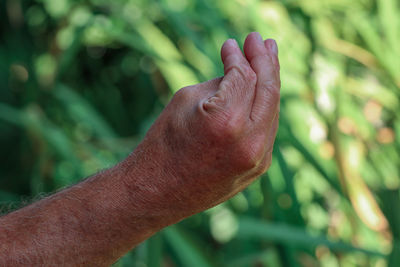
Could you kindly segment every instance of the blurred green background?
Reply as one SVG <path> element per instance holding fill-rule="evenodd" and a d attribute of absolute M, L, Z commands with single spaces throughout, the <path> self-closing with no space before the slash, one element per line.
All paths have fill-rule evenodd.
<path fill-rule="evenodd" d="M 134 0 L 0 0 L 0 207 L 4 213 L 31 199 L 74 183 L 121 160 L 135 147 L 175 91 L 184 86 L 207 80 L 223 74 L 218 52 L 225 39 L 233 37 L 241 43 L 250 31 L 259 31 L 263 37 L 277 39 L 280 52 L 282 86 L 281 121 L 271 169 L 246 190 L 229 201 L 164 230 L 139 246 L 117 262 L 115 266 L 365 266 L 400 266 L 399 140 L 400 136 L 399 98 L 400 76 L 400 6 L 398 0 L 296 0 L 274 1 L 242 0 L 162 0 L 156 1 Z"/>

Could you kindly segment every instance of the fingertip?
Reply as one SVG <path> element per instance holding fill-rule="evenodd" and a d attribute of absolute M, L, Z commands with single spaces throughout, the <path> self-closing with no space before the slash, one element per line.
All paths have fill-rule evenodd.
<path fill-rule="evenodd" d="M 236 40 L 232 38 L 228 39 L 227 39 L 224 44 L 224 46 L 228 46 L 229 48 L 229 46 L 234 48 L 238 47 L 238 44 Z"/>
<path fill-rule="evenodd" d="M 275 68 L 279 71 L 280 70 L 280 66 L 278 56 L 278 47 L 276 41 L 273 39 L 266 39 L 264 42 L 265 48 L 267 49 Z"/>
<path fill-rule="evenodd" d="M 236 40 L 234 39 L 227 39 L 222 46 L 221 51 L 221 58 L 223 62 L 225 61 L 226 57 L 230 54 L 237 52 L 237 50 L 241 50 L 240 49 Z"/>
<path fill-rule="evenodd" d="M 258 42 L 261 43 L 263 40 L 259 32 L 251 32 L 248 36 L 248 37 L 253 38 Z"/>
<path fill-rule="evenodd" d="M 264 44 L 268 51 L 269 51 L 276 56 L 278 55 L 278 47 L 276 41 L 273 39 L 268 39 L 264 41 Z"/>
<path fill-rule="evenodd" d="M 260 43 L 264 42 L 263 41 L 263 40 L 259 32 L 252 32 L 248 34 L 245 40 L 245 44 L 253 41 Z"/>
<path fill-rule="evenodd" d="M 249 62 L 251 62 L 254 57 L 262 55 L 267 53 L 267 51 L 264 45 L 263 40 L 261 36 L 258 32 L 253 32 L 247 35 L 244 45 L 244 52 Z"/>
<path fill-rule="evenodd" d="M 224 65 L 224 74 L 226 75 L 231 69 L 236 68 L 241 70 L 245 70 L 248 66 L 250 68 L 249 62 L 246 59 L 236 40 L 232 39 L 228 39 L 223 45 L 221 49 L 221 58 Z"/>

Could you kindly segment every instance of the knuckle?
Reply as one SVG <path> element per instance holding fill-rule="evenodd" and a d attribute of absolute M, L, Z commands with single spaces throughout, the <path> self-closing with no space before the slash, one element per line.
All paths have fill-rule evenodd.
<path fill-rule="evenodd" d="M 245 150 L 240 153 L 239 154 L 237 160 L 236 158 L 235 166 L 241 171 L 246 171 L 254 169 L 259 165 L 259 158 L 256 154 L 251 151 L 247 150 Z"/>
<path fill-rule="evenodd" d="M 280 97 L 280 87 L 277 83 L 273 82 L 269 82 L 271 83 L 267 83 L 266 87 L 267 87 L 269 93 L 272 100 L 278 101 Z"/>
<path fill-rule="evenodd" d="M 257 81 L 257 76 L 256 74 L 251 67 L 243 64 L 242 66 L 238 66 L 236 69 L 236 70 L 238 73 L 238 78 L 240 79 L 250 86 L 255 86 Z"/>
<path fill-rule="evenodd" d="M 222 132 L 223 132 L 224 137 L 228 139 L 229 140 L 236 140 L 240 135 L 243 129 L 243 124 L 239 117 L 240 116 L 235 116 L 231 115 L 225 122 L 224 128 Z"/>
<path fill-rule="evenodd" d="M 227 95 L 222 94 L 219 92 L 216 93 L 216 94 L 208 98 L 207 101 L 204 102 L 203 106 L 209 106 L 213 105 L 216 106 L 221 107 L 221 108 L 225 106 L 227 101 L 226 96 Z M 225 86 L 224 84 L 223 86 Z"/>
<path fill-rule="evenodd" d="M 256 140 L 256 141 L 253 140 L 249 142 L 244 141 L 240 143 L 237 151 L 238 159 L 237 157 L 237 162 L 234 164 L 237 166 L 242 170 L 253 170 L 253 169 L 257 171 L 260 168 L 264 154 L 264 146 L 260 141 Z"/>
<path fill-rule="evenodd" d="M 253 69 L 248 65 L 244 64 L 240 63 L 242 64 L 234 64 L 229 67 L 230 68 L 225 71 L 228 73 L 232 73 L 234 78 L 233 77 L 232 82 L 242 82 L 238 84 L 242 84 L 244 82 L 250 86 L 255 86 L 257 81 L 257 76 Z"/>
<path fill-rule="evenodd" d="M 273 84 L 267 84 L 266 86 L 266 90 L 263 90 L 263 96 L 266 101 L 270 106 L 274 106 L 278 104 L 280 100 L 280 92 L 279 87 Z"/>
<path fill-rule="evenodd" d="M 244 129 L 244 123 L 242 119 L 237 115 L 232 112 L 224 110 L 222 110 L 209 119 L 212 119 L 208 124 L 208 129 L 210 132 L 213 139 L 220 144 L 231 144 L 235 142 L 239 138 L 242 133 Z"/>
<path fill-rule="evenodd" d="M 235 99 L 246 99 L 248 93 L 255 88 L 257 81 L 257 77 L 253 70 L 248 66 L 241 67 L 237 66 L 231 67 L 230 73 L 227 74 L 226 79 L 221 80 L 220 87 L 221 91 L 225 92 L 226 96 L 226 100 Z"/>
<path fill-rule="evenodd" d="M 225 96 L 218 93 L 203 101 L 199 101 L 197 107 L 197 111 L 205 121 L 204 122 L 207 128 L 213 128 L 218 127 L 218 125 L 223 123 L 224 118 L 228 116 L 226 109 L 227 100 Z"/>
<path fill-rule="evenodd" d="M 231 89 L 237 87 L 239 80 L 237 76 L 235 75 L 231 76 L 230 75 L 229 79 L 223 79 L 220 84 L 219 87 L 220 91 L 224 92 L 225 101 L 231 98 L 232 96 L 230 92 L 231 92 Z"/>

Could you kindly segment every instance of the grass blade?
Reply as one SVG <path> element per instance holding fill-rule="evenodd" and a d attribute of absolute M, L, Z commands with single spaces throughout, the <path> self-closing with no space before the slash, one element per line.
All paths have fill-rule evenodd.
<path fill-rule="evenodd" d="M 200 249 L 195 246 L 192 241 L 188 239 L 188 237 L 183 235 L 176 226 L 171 226 L 163 231 L 168 243 L 177 256 L 182 266 L 201 267 L 209 267 L 213 266 L 205 257 L 200 250 Z"/>
<path fill-rule="evenodd" d="M 263 240 L 272 241 L 282 244 L 295 246 L 301 248 L 313 248 L 319 245 L 322 245 L 334 251 L 349 252 L 361 252 L 366 254 L 376 256 L 385 257 L 387 256 L 379 252 L 356 247 L 350 244 L 342 242 L 331 241 L 323 236 L 311 235 L 310 233 L 306 232 L 304 228 L 297 227 L 285 224 L 269 222 L 264 222 L 250 218 L 242 218 L 239 222 L 238 238 L 244 239 L 255 238 Z"/>

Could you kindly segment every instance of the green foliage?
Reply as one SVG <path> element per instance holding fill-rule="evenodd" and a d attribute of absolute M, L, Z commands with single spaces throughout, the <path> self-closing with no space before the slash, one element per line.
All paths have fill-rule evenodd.
<path fill-rule="evenodd" d="M 399 115 L 400 59 L 400 6 L 397 0 L 295 0 L 273 1 L 249 0 L 165 0 L 155 1 L 133 0 L 91 0 L 83 1 L 61 0 L 8 0 L 0 2 L 0 124 L 1 161 L 0 176 L 0 206 L 3 211 L 16 207 L 25 200 L 70 184 L 118 162 L 135 147 L 174 92 L 180 88 L 222 75 L 219 49 L 227 38 L 236 38 L 241 44 L 249 31 L 258 31 L 266 38 L 274 38 L 278 41 L 281 67 L 282 94 L 280 127 L 270 170 L 246 190 L 227 202 L 164 230 L 139 246 L 117 262 L 117 266 L 399 266 L 400 237 L 399 158 L 400 120 Z"/>

